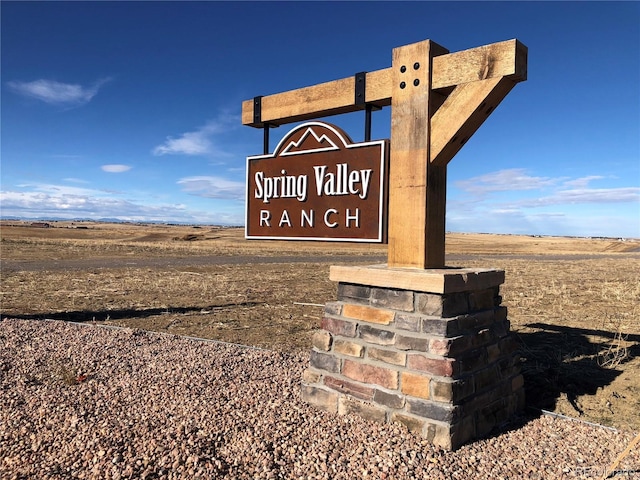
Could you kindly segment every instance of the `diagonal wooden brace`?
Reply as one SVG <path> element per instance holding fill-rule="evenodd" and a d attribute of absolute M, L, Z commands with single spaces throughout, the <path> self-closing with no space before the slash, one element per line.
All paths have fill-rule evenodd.
<path fill-rule="evenodd" d="M 498 77 L 458 85 L 431 118 L 431 164 L 445 166 L 488 117 L 489 115 L 506 96 L 516 84 L 510 78 Z"/>

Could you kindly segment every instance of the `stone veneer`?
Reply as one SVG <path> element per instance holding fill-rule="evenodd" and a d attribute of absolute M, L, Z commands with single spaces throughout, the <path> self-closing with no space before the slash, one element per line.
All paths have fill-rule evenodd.
<path fill-rule="evenodd" d="M 371 267 L 332 267 L 330 279 L 338 281 L 338 301 L 326 303 L 320 329 L 314 336 L 309 368 L 303 374 L 302 396 L 305 401 L 327 411 L 342 414 L 353 413 L 378 422 L 400 422 L 441 448 L 454 449 L 471 440 L 485 435 L 524 407 L 524 391 L 516 342 L 510 330 L 506 307 L 501 306 L 499 287 L 504 281 L 504 271 L 479 269 L 405 270 L 375 266 Z"/>

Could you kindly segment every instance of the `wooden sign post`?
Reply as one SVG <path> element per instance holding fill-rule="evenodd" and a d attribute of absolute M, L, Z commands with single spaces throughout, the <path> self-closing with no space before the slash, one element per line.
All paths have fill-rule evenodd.
<path fill-rule="evenodd" d="M 509 92 L 517 82 L 527 79 L 527 48 L 516 39 L 453 53 L 428 40 L 393 49 L 392 67 L 334 81 L 245 101 L 242 106 L 242 121 L 244 125 L 262 128 L 279 125 L 365 109 L 367 105 L 378 107 L 391 106 L 391 149 L 389 174 L 388 267 L 444 268 L 445 236 L 446 165 Z"/>
<path fill-rule="evenodd" d="M 320 329 L 314 335 L 309 367 L 302 378 L 302 399 L 322 409 L 343 414 L 353 413 L 380 422 L 399 422 L 442 448 L 455 449 L 472 439 L 483 436 L 524 408 L 524 391 L 516 347 L 499 291 L 505 275 L 503 270 L 472 268 L 445 268 L 446 169 L 449 162 L 518 81 L 527 80 L 527 49 L 517 39 L 452 53 L 429 40 L 394 49 L 390 68 L 274 95 L 254 98 L 243 103 L 242 121 L 246 125 L 264 128 L 267 147 L 269 126 L 366 109 L 368 120 L 372 108 L 391 106 L 391 133 L 388 172 L 388 261 L 385 266 L 331 266 L 330 279 L 338 282 L 337 301 L 326 303 Z M 257 224 L 267 224 L 266 208 L 258 208 Z"/>

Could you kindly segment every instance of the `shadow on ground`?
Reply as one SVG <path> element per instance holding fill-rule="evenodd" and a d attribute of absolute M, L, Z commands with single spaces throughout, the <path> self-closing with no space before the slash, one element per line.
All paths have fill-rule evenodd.
<path fill-rule="evenodd" d="M 522 365 L 522 373 L 525 379 L 525 389 L 528 406 L 537 409 L 554 410 L 559 398 L 564 394 L 578 414 L 583 415 L 577 398 L 584 395 L 595 395 L 598 389 L 611 384 L 623 371 L 618 368 L 640 355 L 640 335 L 636 334 L 621 335 L 617 332 L 570 327 L 539 323 L 532 323 L 524 326 L 537 331 L 516 334 L 521 345 Z"/>
<path fill-rule="evenodd" d="M 65 321 L 84 322 L 116 320 L 136 318 L 146 318 L 166 314 L 184 314 L 203 313 L 227 308 L 240 307 L 252 307 L 265 303 L 263 302 L 237 302 L 218 305 L 190 307 L 152 308 L 142 309 L 123 309 L 107 310 L 85 311 L 75 311 L 18 315 L 3 315 L 3 317 L 20 319 L 25 320 L 40 320 L 44 319 Z"/>

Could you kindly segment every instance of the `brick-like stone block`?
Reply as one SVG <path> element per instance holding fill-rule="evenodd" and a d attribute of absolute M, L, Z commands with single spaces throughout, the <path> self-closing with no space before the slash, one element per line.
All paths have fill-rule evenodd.
<path fill-rule="evenodd" d="M 358 331 L 358 335 L 361 339 L 374 344 L 379 345 L 393 345 L 395 342 L 395 333 L 391 331 L 373 327 L 366 325 L 359 325 Z"/>
<path fill-rule="evenodd" d="M 399 329 L 414 332 L 420 332 L 421 330 L 422 320 L 423 316 L 415 314 L 406 313 L 402 313 L 398 312 L 395 316 L 395 327 Z"/>
<path fill-rule="evenodd" d="M 501 354 L 498 342 L 484 347 L 486 348 L 487 356 L 487 363 L 494 363 L 500 358 Z"/>
<path fill-rule="evenodd" d="M 518 351 L 519 346 L 516 340 L 514 335 L 509 335 L 499 341 L 499 346 L 501 351 L 503 355 L 511 355 L 517 351 Z"/>
<path fill-rule="evenodd" d="M 444 299 L 442 295 L 426 293 L 415 293 L 415 311 L 427 315 L 441 317 L 443 313 L 443 307 Z"/>
<path fill-rule="evenodd" d="M 456 372 L 456 361 L 448 358 L 433 358 L 418 354 L 408 354 L 407 359 L 407 367 L 414 370 L 417 370 L 429 373 L 433 375 L 449 377 L 453 376 Z"/>
<path fill-rule="evenodd" d="M 412 291 L 383 288 L 372 288 L 371 293 L 370 302 L 372 306 L 382 307 L 410 312 L 412 312 L 414 308 L 414 294 Z"/>
<path fill-rule="evenodd" d="M 363 383 L 374 384 L 390 389 L 398 389 L 398 372 L 394 370 L 367 364 L 357 361 L 345 359 L 342 369 L 342 374 L 346 377 Z"/>
<path fill-rule="evenodd" d="M 460 292 L 458 293 L 454 293 L 444 296 L 444 301 L 443 308 L 442 317 L 453 317 L 459 315 L 464 314 L 469 312 L 469 308 L 468 295 L 466 292 Z"/>
<path fill-rule="evenodd" d="M 312 345 L 316 348 L 321 351 L 328 351 L 331 349 L 332 341 L 332 336 L 329 332 L 322 330 L 317 331 L 313 334 L 312 341 Z"/>
<path fill-rule="evenodd" d="M 455 449 L 472 439 L 476 438 L 475 427 L 475 415 L 468 415 L 459 422 L 453 426 L 452 425 L 452 430 L 454 433 L 452 437 L 452 448 Z"/>
<path fill-rule="evenodd" d="M 488 434 L 501 420 L 506 414 L 507 409 L 504 406 L 502 399 L 500 399 L 485 407 L 476 412 L 475 418 L 476 428 L 476 434 L 480 436 Z M 504 415 L 501 411 L 505 411 Z"/>
<path fill-rule="evenodd" d="M 511 383 L 510 378 L 506 380 L 497 380 L 493 387 L 485 391 L 485 402 L 483 405 L 477 404 L 483 406 L 505 398 L 512 393 L 511 387 Z M 475 401 L 475 398 L 470 400 L 470 403 Z"/>
<path fill-rule="evenodd" d="M 386 410 L 377 406 L 357 401 L 346 396 L 340 396 L 338 403 L 338 413 L 343 415 L 350 414 L 355 414 L 367 420 L 375 421 L 383 424 L 386 420 Z"/>
<path fill-rule="evenodd" d="M 392 412 L 390 419 L 391 421 L 405 425 L 410 432 L 420 434 L 423 430 L 426 423 L 424 419 L 408 415 L 398 412 Z"/>
<path fill-rule="evenodd" d="M 430 389 L 430 397 L 435 401 L 453 404 L 454 400 L 454 381 L 447 381 L 444 379 L 435 379 L 431 382 Z"/>
<path fill-rule="evenodd" d="M 465 353 L 464 357 L 458 359 L 459 369 L 460 373 L 467 373 L 471 372 L 476 371 L 483 368 L 488 364 L 487 359 L 487 352 L 485 348 L 478 348 Z"/>
<path fill-rule="evenodd" d="M 323 389 L 315 386 L 307 385 L 302 385 L 301 392 L 302 399 L 306 402 L 316 406 L 331 413 L 337 413 L 338 409 L 338 399 L 339 395 L 337 392 Z"/>
<path fill-rule="evenodd" d="M 323 380 L 326 386 L 341 393 L 345 393 L 364 400 L 372 400 L 374 393 L 374 389 L 371 387 L 337 378 L 329 376 L 326 376 Z"/>
<path fill-rule="evenodd" d="M 458 325 L 457 317 L 449 318 L 445 318 L 429 316 L 422 317 L 422 333 L 444 337 L 450 337 L 459 335 L 460 333 Z"/>
<path fill-rule="evenodd" d="M 327 304 L 326 302 L 324 309 L 324 313 L 327 315 L 340 315 L 342 310 L 342 303 L 338 302 L 328 302 Z"/>
<path fill-rule="evenodd" d="M 461 336 L 450 338 L 434 338 L 430 339 L 428 349 L 429 353 L 442 356 L 453 357 L 460 355 L 471 347 L 472 341 L 472 337 L 467 335 L 465 336 Z"/>
<path fill-rule="evenodd" d="M 487 310 L 483 311 L 465 315 L 461 315 L 458 319 L 459 328 L 463 331 L 472 332 L 488 327 L 493 324 L 496 320 L 495 310 Z"/>
<path fill-rule="evenodd" d="M 442 422 L 453 423 L 458 420 L 459 412 L 459 407 L 441 403 L 434 402 L 427 400 L 413 399 L 415 398 L 406 398 L 407 412 L 422 417 Z"/>
<path fill-rule="evenodd" d="M 469 378 L 453 380 L 447 378 L 435 377 L 430 383 L 430 392 L 432 400 L 446 403 L 459 404 L 466 398 L 470 397 L 474 392 L 474 382 Z"/>
<path fill-rule="evenodd" d="M 474 386 L 476 393 L 488 388 L 492 387 L 501 382 L 495 364 L 487 368 L 478 371 L 473 374 L 474 380 Z"/>
<path fill-rule="evenodd" d="M 340 359 L 332 355 L 315 351 L 312 351 L 310 355 L 310 365 L 317 369 L 322 370 L 333 373 L 340 373 Z"/>
<path fill-rule="evenodd" d="M 506 320 L 507 318 L 507 314 L 508 312 L 507 307 L 502 306 L 498 306 L 494 311 L 494 317 L 497 322 Z"/>
<path fill-rule="evenodd" d="M 362 357 L 364 350 L 364 346 L 350 341 L 342 340 L 338 340 L 340 339 L 334 341 L 333 348 L 333 352 L 336 353 L 356 357 Z"/>
<path fill-rule="evenodd" d="M 479 330 L 476 334 L 470 337 L 472 341 L 472 347 L 479 347 L 493 342 L 497 338 L 494 334 L 492 329 L 488 328 L 484 328 Z"/>
<path fill-rule="evenodd" d="M 321 328 L 333 334 L 348 337 L 355 337 L 356 333 L 356 323 L 335 318 L 326 316 L 321 320 Z"/>
<path fill-rule="evenodd" d="M 429 350 L 429 346 L 430 340 L 427 338 L 421 338 L 416 336 L 396 335 L 396 338 L 394 346 L 400 350 L 414 350 L 422 352 L 426 352 Z"/>
<path fill-rule="evenodd" d="M 427 293 L 415 293 L 415 311 L 419 313 L 446 318 L 469 313 L 468 294 L 464 292 L 459 292 L 443 295 Z"/>
<path fill-rule="evenodd" d="M 391 393 L 376 389 L 374 393 L 373 400 L 376 403 L 395 409 L 400 409 L 404 407 L 405 401 L 405 397 L 396 393 Z"/>
<path fill-rule="evenodd" d="M 406 353 L 402 352 L 398 352 L 393 350 L 389 350 L 381 349 L 373 347 L 367 347 L 367 356 L 369 359 L 376 360 L 391 364 L 393 365 L 404 366 L 406 365 Z"/>
<path fill-rule="evenodd" d="M 317 383 L 319 382 L 322 376 L 320 373 L 310 369 L 305 369 L 302 375 L 302 382 L 306 384 L 310 384 Z"/>
<path fill-rule="evenodd" d="M 446 450 L 452 450 L 456 447 L 453 442 L 453 434 L 451 425 L 447 424 L 440 424 L 432 422 L 426 422 L 425 429 L 424 427 L 425 436 L 430 442 L 439 447 Z"/>
<path fill-rule="evenodd" d="M 497 363 L 497 367 L 500 378 L 509 378 L 519 373 L 521 369 L 519 361 L 520 358 L 518 354 L 502 357 Z"/>
<path fill-rule="evenodd" d="M 503 338 L 510 334 L 510 320 L 503 320 L 501 321 L 497 321 L 490 327 L 494 335 L 499 338 Z"/>
<path fill-rule="evenodd" d="M 471 292 L 469 295 L 469 311 L 476 311 L 492 309 L 496 306 L 495 303 L 496 291 L 492 288 Z"/>
<path fill-rule="evenodd" d="M 429 376 L 417 374 L 409 372 L 401 372 L 401 392 L 407 395 L 419 398 L 428 399 L 430 398 L 430 390 L 429 386 L 431 379 Z"/>
<path fill-rule="evenodd" d="M 377 308 L 363 305 L 345 304 L 343 308 L 342 316 L 377 324 L 388 325 L 394 320 L 394 312 L 390 310 Z"/>
<path fill-rule="evenodd" d="M 345 301 L 353 301 L 363 303 L 368 303 L 371 292 L 371 287 L 361 285 L 345 283 L 340 282 L 338 285 L 337 294 L 338 300 Z"/>

